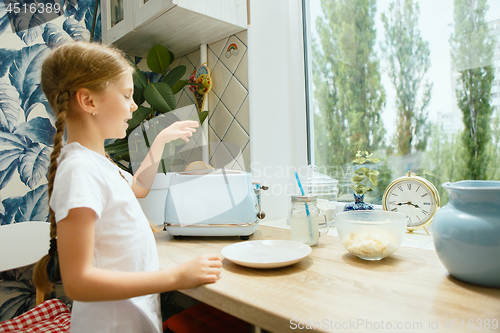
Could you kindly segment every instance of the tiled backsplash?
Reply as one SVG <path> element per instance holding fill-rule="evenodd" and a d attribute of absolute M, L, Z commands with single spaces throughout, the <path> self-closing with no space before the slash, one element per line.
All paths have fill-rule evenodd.
<path fill-rule="evenodd" d="M 215 167 L 225 167 L 239 170 L 250 171 L 250 153 L 248 85 L 247 38 L 247 32 L 243 31 L 208 45 L 207 60 L 212 79 L 212 89 L 208 95 L 208 133 L 210 164 Z M 172 64 L 171 68 L 180 65 L 185 65 L 187 69 L 184 79 L 188 79 L 195 69 L 200 66 L 200 51 L 196 51 L 176 59 Z M 186 87 L 176 95 L 178 108 L 195 103 L 194 95 Z M 230 149 L 236 145 L 240 149 Z M 232 161 L 228 165 L 227 161 Z"/>

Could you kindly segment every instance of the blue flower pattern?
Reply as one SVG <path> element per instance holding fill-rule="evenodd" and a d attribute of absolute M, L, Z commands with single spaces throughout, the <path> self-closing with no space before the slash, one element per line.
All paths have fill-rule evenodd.
<path fill-rule="evenodd" d="M 17 33 L 17 37 L 26 45 L 16 50 L 4 45 L 0 50 L 0 191 L 6 188 L 10 181 L 19 178 L 27 187 L 27 194 L 20 196 L 0 197 L 0 220 L 2 225 L 27 221 L 48 221 L 47 174 L 55 129 L 53 125 L 55 121 L 55 115 L 40 87 L 41 64 L 51 49 L 70 40 L 89 40 L 96 0 L 63 0 L 64 18 L 62 26 L 49 22 L 37 26 Z M 10 32 L 10 24 L 4 3 L 0 0 L 0 35 Z M 95 41 L 101 40 L 101 22 L 99 9 L 94 36 Z M 35 109 L 39 110 L 43 106 L 45 112 L 41 117 L 39 111 L 29 116 Z"/>

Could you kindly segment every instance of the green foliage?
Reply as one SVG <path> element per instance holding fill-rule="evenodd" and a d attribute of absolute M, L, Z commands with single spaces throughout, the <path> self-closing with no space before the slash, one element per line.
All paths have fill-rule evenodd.
<path fill-rule="evenodd" d="M 493 109 L 490 105 L 490 95 L 492 82 L 494 78 L 494 71 L 491 65 L 494 52 L 494 44 L 488 32 L 488 28 L 485 16 L 488 9 L 486 0 L 454 0 L 454 23 L 455 29 L 451 38 L 453 63 L 459 72 L 456 93 L 459 107 L 463 115 L 464 129 L 462 133 L 462 142 L 465 148 L 466 164 L 461 176 L 462 179 L 486 179 L 489 156 L 487 149 L 488 144 L 491 139 L 490 124 Z"/>
<path fill-rule="evenodd" d="M 152 119 L 156 116 L 160 114 L 172 111 L 176 108 L 175 94 L 181 90 L 188 82 L 180 79 L 186 74 L 186 66 L 177 66 L 166 73 L 168 68 L 174 60 L 174 54 L 161 45 L 155 45 L 149 51 L 147 57 L 147 63 L 148 67 L 151 71 L 162 75 L 162 82 L 149 82 L 145 75 L 137 66 L 133 76 L 134 84 L 134 93 L 133 98 L 138 107 L 128 122 L 129 126 L 125 137 L 105 146 L 107 152 L 118 166 L 130 172 L 129 136 L 139 126 L 143 128 L 143 123 Z M 161 169 L 165 172 L 171 167 L 168 164 L 169 159 L 166 159 L 167 165 L 163 159 Z M 143 129 L 144 138 L 146 139 L 146 147 L 150 146 Z M 146 101 L 149 107 L 143 106 Z"/>
<path fill-rule="evenodd" d="M 373 153 L 369 154 L 369 152 L 365 150 L 365 156 L 362 156 L 361 151 L 357 150 L 356 159 L 353 160 L 353 163 L 360 166 L 366 164 L 364 163 L 369 163 L 369 167 L 364 166 L 360 167 L 355 170 L 355 175 L 351 178 L 351 182 L 354 183 L 351 187 L 358 195 L 364 194 L 367 192 L 371 192 L 374 188 L 378 186 L 378 181 L 379 171 L 372 169 L 375 163 L 381 162 L 379 158 L 373 157 Z M 374 187 L 369 187 L 369 182 Z"/>
<path fill-rule="evenodd" d="M 384 130 L 381 114 L 382 109 L 385 104 L 385 93 L 382 86 L 379 70 L 379 62 L 373 48 L 376 37 L 376 31 L 374 27 L 374 18 L 376 11 L 376 0 L 321 0 L 324 18 L 318 18 L 316 25 L 319 35 L 319 41 L 313 41 L 313 77 L 315 89 L 314 95 L 318 104 L 314 117 L 314 129 L 316 162 L 317 166 L 338 167 L 348 164 L 354 157 L 354 152 L 358 150 L 375 151 L 384 146 Z"/>
<path fill-rule="evenodd" d="M 385 32 L 385 42 L 380 45 L 389 63 L 389 76 L 396 91 L 397 122 L 397 131 L 395 135 L 395 144 L 399 155 L 407 155 L 415 151 L 425 151 L 429 129 L 427 122 L 427 109 L 431 96 L 432 83 L 423 82 L 430 65 L 430 51 L 428 42 L 423 41 L 418 28 L 419 6 L 412 0 L 395 0 L 389 7 L 388 12 L 381 14 Z"/>

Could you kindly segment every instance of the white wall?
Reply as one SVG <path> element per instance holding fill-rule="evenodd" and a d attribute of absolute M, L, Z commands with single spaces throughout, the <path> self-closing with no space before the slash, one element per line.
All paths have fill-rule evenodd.
<path fill-rule="evenodd" d="M 302 28 L 302 12 L 300 0 L 250 0 L 251 24 L 248 28 L 248 40 L 249 94 L 251 150 L 251 169 L 254 179 L 270 187 L 262 196 L 262 208 L 266 213 L 266 219 L 282 218 L 287 216 L 289 197 L 285 192 L 286 183 L 294 180 L 293 171 L 297 170 L 301 176 L 305 176 L 305 167 L 307 163 L 306 111 L 304 67 L 304 54 Z"/>

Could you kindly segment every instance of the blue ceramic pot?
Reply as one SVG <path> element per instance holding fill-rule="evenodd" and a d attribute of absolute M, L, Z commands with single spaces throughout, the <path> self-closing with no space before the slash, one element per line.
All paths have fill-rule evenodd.
<path fill-rule="evenodd" d="M 450 202 L 436 213 L 433 222 L 433 231 L 435 248 L 439 258 L 451 275 L 466 282 L 489 287 L 500 287 L 500 181 L 479 181 L 467 180 L 454 183 L 446 183 L 442 185 L 449 194 Z"/>
<path fill-rule="evenodd" d="M 354 197 L 355 201 L 350 203 L 346 204 L 343 211 L 366 210 L 373 210 L 374 206 L 370 203 L 364 202 L 364 195 L 365 194 L 361 195 L 354 194 Z"/>

